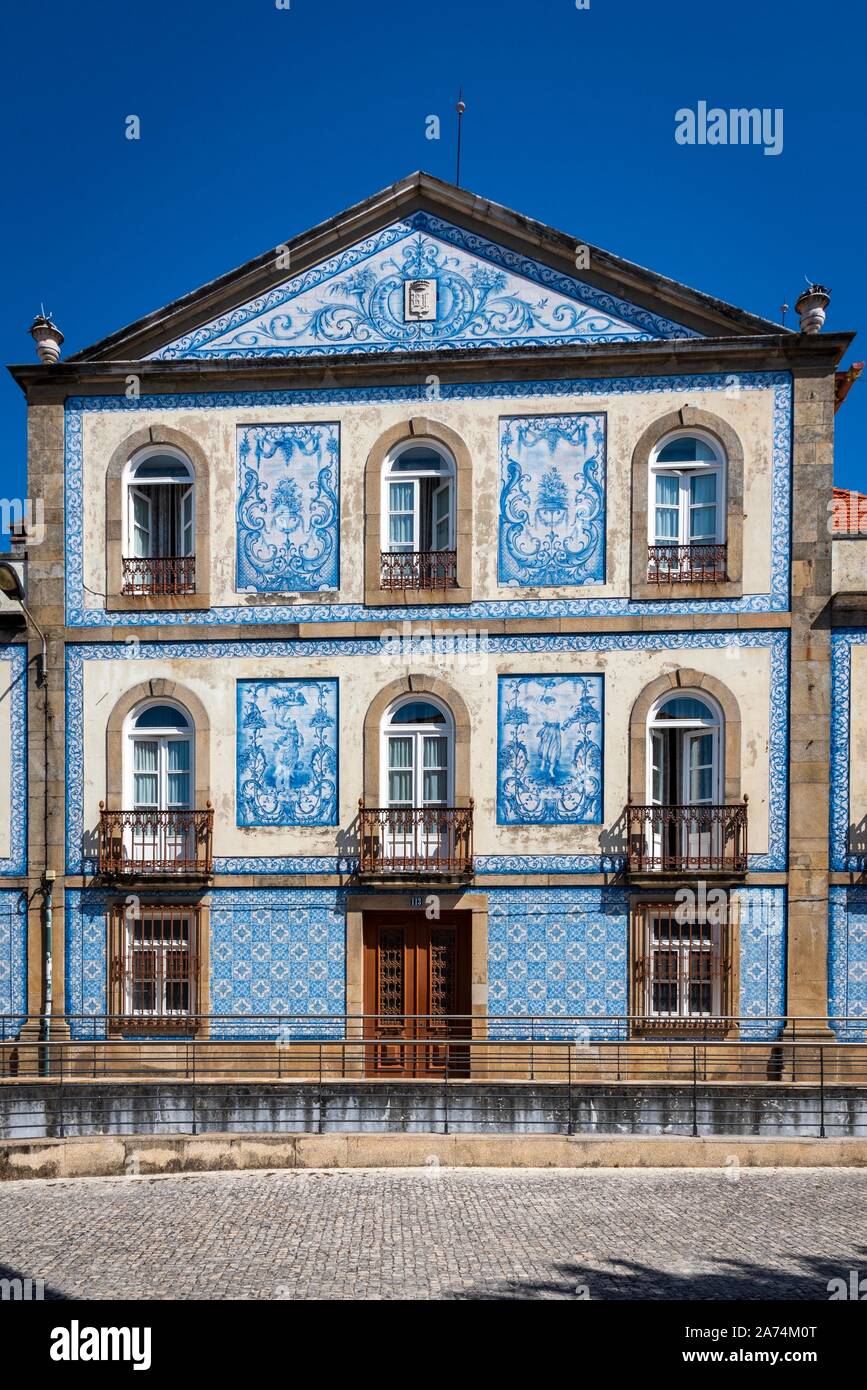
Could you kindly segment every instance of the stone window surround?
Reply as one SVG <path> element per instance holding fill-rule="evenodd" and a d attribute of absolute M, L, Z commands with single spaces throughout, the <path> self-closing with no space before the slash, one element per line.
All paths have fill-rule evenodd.
<path fill-rule="evenodd" d="M 470 744 L 471 724 L 469 712 L 462 698 L 440 678 L 418 674 L 411 674 L 395 679 L 379 691 L 367 710 L 363 728 L 363 799 L 366 806 L 375 807 L 380 805 L 381 770 L 380 766 L 382 721 L 388 707 L 401 696 L 431 694 L 444 703 L 451 712 L 454 724 L 454 802 L 457 807 L 467 807 L 471 798 L 471 775 Z"/>
<path fill-rule="evenodd" d="M 644 1017 L 644 1003 L 635 967 L 637 959 L 645 953 L 644 932 L 645 928 L 644 909 L 649 906 L 675 906 L 677 889 L 657 889 L 631 894 L 629 904 L 629 1011 L 632 1018 Z M 740 934 L 737 896 L 723 885 L 714 883 L 709 891 L 719 886 L 727 893 L 728 907 L 727 920 L 723 927 L 723 953 L 728 959 L 728 973 L 722 984 L 721 1015 L 733 1018 L 740 1017 Z M 692 1028 L 702 1029 L 702 1020 L 697 1020 L 693 1023 L 682 1019 L 672 1021 L 671 1032 L 688 1032 Z M 737 1037 L 738 1025 L 730 1023 L 726 1028 L 720 1030 L 720 1037 Z M 644 1030 L 657 1034 L 660 1026 L 655 1023 L 651 1031 L 632 1025 L 629 1032 L 640 1037 Z"/>
<path fill-rule="evenodd" d="M 201 446 L 186 433 L 164 425 L 152 425 L 140 429 L 125 438 L 112 454 L 106 473 L 105 526 L 106 570 L 106 608 L 114 610 L 166 610 L 201 609 L 210 607 L 210 472 L 208 460 Z M 188 458 L 194 474 L 195 559 L 195 593 L 180 595 L 122 595 L 122 564 L 125 530 L 124 471 L 130 458 L 144 448 L 162 444 L 175 446 Z"/>
<path fill-rule="evenodd" d="M 631 582 L 630 594 L 633 600 L 733 598 L 743 596 L 743 525 L 744 453 L 739 437 L 728 423 L 713 413 L 687 405 L 658 418 L 643 432 L 636 445 L 632 455 Z M 651 459 L 654 449 L 666 435 L 691 428 L 700 429 L 711 435 L 723 451 L 726 459 L 726 546 L 727 580 L 718 582 L 650 584 L 647 579 Z"/>
<path fill-rule="evenodd" d="M 704 692 L 713 697 L 721 708 L 724 720 L 723 746 L 724 800 L 727 805 L 741 802 L 741 777 L 742 733 L 740 707 L 732 692 L 716 677 L 691 668 L 682 668 L 656 679 L 646 686 L 636 701 L 630 714 L 629 735 L 629 797 L 633 804 L 642 805 L 647 802 L 647 727 L 650 711 L 658 700 L 670 693 Z"/>
<path fill-rule="evenodd" d="M 144 897 L 140 901 L 140 909 L 145 912 L 152 908 L 169 907 L 188 910 L 196 921 L 196 965 L 194 1009 L 189 1028 L 182 1025 L 176 1031 L 194 1034 L 198 1039 L 210 1036 L 210 896 L 162 896 Z M 110 1013 L 115 1013 L 111 1007 L 113 984 L 111 975 L 112 963 L 118 952 L 117 934 L 118 926 L 113 908 L 125 905 L 129 900 L 125 897 L 109 907 L 106 916 L 107 943 L 106 962 L 108 971 L 107 992 Z M 142 1019 L 139 1025 L 133 1020 L 124 1027 L 112 1022 L 107 1031 L 108 1038 L 120 1038 L 131 1032 L 141 1033 L 145 1038 L 149 1030 L 159 1032 L 160 1026 Z"/>
<path fill-rule="evenodd" d="M 194 693 L 178 683 L 162 678 L 154 678 L 139 683 L 124 693 L 114 706 L 108 718 L 106 737 L 106 809 L 111 810 L 124 810 L 123 804 L 124 725 L 129 712 L 142 702 L 157 699 L 171 699 L 185 707 L 195 728 L 194 809 L 205 809 L 210 798 L 210 723 L 204 705 Z"/>
<path fill-rule="evenodd" d="M 487 1033 L 488 1001 L 488 899 L 486 894 L 473 891 L 447 890 L 428 884 L 427 888 L 416 889 L 413 893 L 362 893 L 349 895 L 346 906 L 346 1011 L 354 1020 L 347 1025 L 347 1037 L 362 1036 L 362 1016 L 364 1007 L 363 921 L 365 912 L 418 912 L 425 909 L 412 906 L 412 896 L 424 896 L 435 892 L 442 911 L 465 911 L 470 919 L 471 941 L 471 982 L 472 1036 L 484 1038 Z M 473 1064 L 473 1075 L 477 1078 L 485 1067 L 485 1059 Z"/>
<path fill-rule="evenodd" d="M 429 418 L 418 416 L 399 423 L 380 435 L 371 449 L 365 467 L 364 494 L 365 534 L 364 543 L 364 602 L 370 606 L 427 605 L 468 603 L 472 601 L 473 533 L 473 470 L 470 450 L 458 434 L 447 426 Z M 386 460 L 394 447 L 415 439 L 439 442 L 449 450 L 455 461 L 455 538 L 458 586 L 443 590 L 386 590 L 381 587 L 382 520 L 382 471 Z"/>

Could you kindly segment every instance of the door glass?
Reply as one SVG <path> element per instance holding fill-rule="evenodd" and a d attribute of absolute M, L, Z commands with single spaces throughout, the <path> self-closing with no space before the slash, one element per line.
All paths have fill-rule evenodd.
<path fill-rule="evenodd" d="M 676 475 L 656 474 L 655 538 L 657 544 L 676 543 L 678 539 L 679 527 L 679 508 L 680 478 Z"/>
<path fill-rule="evenodd" d="M 448 740 L 442 736 L 432 736 L 424 735 L 423 740 L 423 805 L 446 805 L 448 790 L 447 784 L 448 780 L 447 758 Z"/>
<path fill-rule="evenodd" d="M 717 536 L 717 475 L 713 473 L 695 475 L 690 478 L 690 542 L 714 543 Z"/>
<path fill-rule="evenodd" d="M 440 550 L 449 549 L 450 533 L 450 482 L 440 486 L 434 494 L 434 550 Z"/>
<path fill-rule="evenodd" d="M 388 804 L 392 806 L 397 805 L 413 806 L 414 758 L 414 737 L 401 735 L 388 737 Z"/>
<path fill-rule="evenodd" d="M 714 796 L 714 737 L 711 733 L 689 736 L 689 768 L 688 805 L 712 803 Z"/>
<path fill-rule="evenodd" d="M 134 758 L 133 797 L 134 808 L 155 808 L 159 806 L 158 743 L 154 740 L 134 740 Z"/>
<path fill-rule="evenodd" d="M 168 808 L 186 809 L 190 807 L 190 744 L 186 739 L 170 740 L 167 747 L 168 757 Z"/>
<path fill-rule="evenodd" d="M 662 804 L 664 800 L 664 736 L 661 732 L 653 731 L 651 737 L 652 768 L 651 791 L 651 801 L 655 804 Z"/>
<path fill-rule="evenodd" d="M 414 550 L 415 530 L 414 520 L 415 484 L 411 481 L 391 482 L 389 486 L 389 545 L 391 550 L 400 551 L 410 551 Z"/>
<path fill-rule="evenodd" d="M 135 557 L 145 558 L 150 556 L 150 516 L 151 510 L 149 497 L 144 493 L 138 490 L 131 490 L 132 506 L 132 552 Z"/>
<path fill-rule="evenodd" d="M 179 554 L 183 556 L 191 556 L 194 552 L 193 521 L 193 490 L 190 486 L 182 493 L 181 508 L 181 524 L 180 528 L 181 542 Z"/>

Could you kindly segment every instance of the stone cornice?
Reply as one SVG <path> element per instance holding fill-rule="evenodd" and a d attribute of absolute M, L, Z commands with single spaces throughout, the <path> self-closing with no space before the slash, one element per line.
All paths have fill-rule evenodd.
<path fill-rule="evenodd" d="M 479 380 L 520 380 L 577 376 L 605 377 L 783 369 L 798 375 L 823 374 L 834 370 L 852 341 L 855 333 L 781 335 L 546 347 L 451 351 L 432 360 L 431 354 L 398 352 L 365 360 L 357 355 L 264 360 L 202 361 L 65 361 L 52 366 L 35 363 L 9 365 L 8 370 L 32 403 L 61 402 L 69 395 L 126 393 L 129 376 L 137 377 L 143 394 L 202 391 L 332 388 L 341 385 L 418 383 L 420 399 L 424 399 L 427 380 L 433 370 L 443 383 Z"/>

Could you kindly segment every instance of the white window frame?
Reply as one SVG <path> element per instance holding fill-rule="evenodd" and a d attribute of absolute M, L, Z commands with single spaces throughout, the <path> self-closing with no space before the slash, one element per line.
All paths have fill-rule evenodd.
<path fill-rule="evenodd" d="M 648 716 L 646 760 L 647 776 L 647 804 L 672 804 L 684 806 L 705 804 L 720 805 L 723 800 L 724 776 L 723 758 L 725 722 L 723 712 L 717 701 L 703 691 L 678 687 L 670 690 L 655 702 Z M 685 736 L 682 741 L 686 748 L 689 734 L 712 734 L 714 739 L 713 752 L 714 777 L 713 794 L 710 801 L 704 803 L 689 801 L 689 761 L 687 756 L 682 756 L 680 799 L 677 803 L 667 802 L 655 803 L 653 795 L 654 748 L 654 733 L 671 730 L 679 731 Z M 697 717 L 659 719 L 659 711 L 674 698 L 694 699 L 707 708 L 709 717 L 703 720 Z"/>
<path fill-rule="evenodd" d="M 180 702 L 167 698 L 154 698 L 138 704 L 126 717 L 123 744 L 123 767 L 122 772 L 123 804 L 131 810 L 136 809 L 162 811 L 195 809 L 195 725 L 189 712 Z M 153 742 L 157 744 L 157 806 L 137 808 L 134 798 L 135 776 L 135 745 L 139 742 Z M 189 786 L 188 802 L 186 806 L 170 806 L 168 798 L 168 744 L 181 741 L 189 744 L 189 769 L 187 773 Z M 187 719 L 187 729 L 183 730 L 170 726 L 136 729 L 136 721 L 149 708 L 166 706 L 177 710 Z"/>
<path fill-rule="evenodd" d="M 123 559 L 194 558 L 196 547 L 196 500 L 195 471 L 190 460 L 182 450 L 171 445 L 148 445 L 134 453 L 125 465 L 122 482 L 123 508 Z M 182 533 L 189 533 L 189 542 L 181 558 L 154 553 L 153 515 L 152 498 L 143 490 L 153 486 L 172 486 L 188 490 L 179 502 Z M 139 466 L 156 457 L 170 457 L 185 466 L 188 475 L 185 479 L 167 475 L 150 477 L 137 483 L 136 476 Z M 134 543 L 136 528 L 134 509 L 134 499 L 137 494 L 147 499 L 150 518 L 148 533 L 148 555 L 137 556 Z M 183 521 L 183 507 L 189 498 L 189 518 Z"/>
<path fill-rule="evenodd" d="M 124 983 L 124 1016 L 129 1018 L 177 1020 L 195 1016 L 197 1006 L 196 995 L 197 985 L 195 965 L 198 958 L 197 928 L 198 912 L 193 908 L 179 912 L 188 922 L 186 952 L 188 959 L 188 1004 L 186 1009 L 171 1009 L 166 1006 L 165 992 L 167 980 L 165 968 L 165 959 L 171 950 L 177 950 L 178 946 L 169 941 L 160 941 L 148 944 L 135 942 L 135 923 L 152 917 L 153 913 L 147 908 L 143 908 L 140 918 L 132 917 L 122 929 L 127 933 L 125 945 L 127 968 Z M 134 960 L 136 955 L 145 955 L 148 951 L 163 957 L 161 977 L 163 995 L 160 1006 L 150 1009 L 135 1006 L 134 992 L 135 982 Z"/>
<path fill-rule="evenodd" d="M 654 944 L 654 923 L 658 924 L 665 907 L 648 904 L 643 913 L 642 934 L 642 948 L 644 955 L 644 1015 L 649 1018 L 665 1020 L 696 1020 L 720 1017 L 722 1012 L 723 973 L 726 964 L 722 954 L 725 940 L 723 923 L 707 922 L 707 942 L 693 934 L 703 929 L 696 923 L 679 923 L 682 933 L 679 941 L 666 944 L 662 937 Z M 710 979 L 710 1005 L 708 1010 L 694 1010 L 690 1008 L 690 962 L 694 953 L 708 956 L 711 962 Z M 674 982 L 677 987 L 677 1010 L 654 1008 L 654 985 L 670 987 Z M 657 979 L 654 967 L 657 951 L 677 958 L 677 973 L 673 982 L 670 976 Z M 674 912 L 667 914 L 669 922 L 675 922 Z"/>
<path fill-rule="evenodd" d="M 381 509 L 382 525 L 381 548 L 383 553 L 398 554 L 421 553 L 421 484 L 422 480 L 439 478 L 442 482 L 433 491 L 431 498 L 431 545 L 429 553 L 455 550 L 456 465 L 452 454 L 439 442 L 421 437 L 415 437 L 403 441 L 389 452 L 383 465 L 381 485 Z M 411 483 L 413 490 L 413 543 L 407 546 L 392 542 L 390 531 L 391 508 L 390 503 L 390 487 L 391 483 Z M 425 448 L 436 454 L 442 463 L 439 469 L 421 467 L 395 472 L 393 467 L 404 452 L 418 448 Z M 448 488 L 448 541 L 443 547 L 434 546 L 436 527 L 435 498 L 444 486 Z"/>
<path fill-rule="evenodd" d="M 726 543 L 727 529 L 727 462 L 725 453 L 718 441 L 710 434 L 700 429 L 685 428 L 668 434 L 656 444 L 651 456 L 649 472 L 648 523 L 648 545 L 655 546 L 721 545 Z M 690 483 L 691 477 L 711 474 L 717 477 L 716 512 L 716 531 L 713 537 L 692 540 L 690 534 L 690 520 L 691 508 Z M 660 476 L 677 477 L 679 481 L 678 494 L 678 531 L 675 537 L 656 537 L 656 479 Z M 657 458 L 663 449 L 678 438 L 695 438 L 708 446 L 714 455 L 715 462 L 704 461 L 676 463 L 660 463 Z"/>
<path fill-rule="evenodd" d="M 384 808 L 404 805 L 420 808 L 427 804 L 450 807 L 454 805 L 455 758 L 455 726 L 451 711 L 443 701 L 424 692 L 402 696 L 390 705 L 383 716 L 380 731 L 380 805 Z M 391 803 L 389 792 L 389 745 L 390 737 L 412 737 L 414 741 L 413 774 L 413 800 L 409 803 Z M 425 803 L 422 796 L 424 772 L 423 759 L 423 735 L 447 738 L 447 759 L 446 798 L 444 802 Z M 393 726 L 392 719 L 399 709 L 410 703 L 427 703 L 440 710 L 446 718 L 444 724 L 436 726 L 422 723 Z"/>

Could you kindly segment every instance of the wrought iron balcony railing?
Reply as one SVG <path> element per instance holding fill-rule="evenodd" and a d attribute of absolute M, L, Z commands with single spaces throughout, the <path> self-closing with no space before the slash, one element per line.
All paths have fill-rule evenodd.
<path fill-rule="evenodd" d="M 205 810 L 130 810 L 108 811 L 100 802 L 100 819 L 98 865 L 100 873 L 114 875 L 211 875 L 213 866 L 213 810 L 209 802 Z"/>
<path fill-rule="evenodd" d="M 457 587 L 457 553 L 454 549 L 423 552 L 381 552 L 381 588 L 388 590 L 436 590 Z"/>
<path fill-rule="evenodd" d="M 695 872 L 744 873 L 747 868 L 747 797 L 740 805 L 628 805 L 625 813 L 627 833 L 627 869 L 630 874 Z"/>
<path fill-rule="evenodd" d="M 723 582 L 727 579 L 726 545 L 698 543 L 689 545 L 669 544 L 657 544 L 648 547 L 647 582 L 651 584 Z"/>
<path fill-rule="evenodd" d="M 388 875 L 431 874 L 468 875 L 473 869 L 473 801 L 467 807 L 445 807 L 441 806 L 370 808 L 359 801 L 360 873 Z"/>
<path fill-rule="evenodd" d="M 127 596 L 169 596 L 191 594 L 195 592 L 195 556 L 175 556 L 154 558 L 138 557 L 124 557 L 122 561 L 122 595 Z"/>

